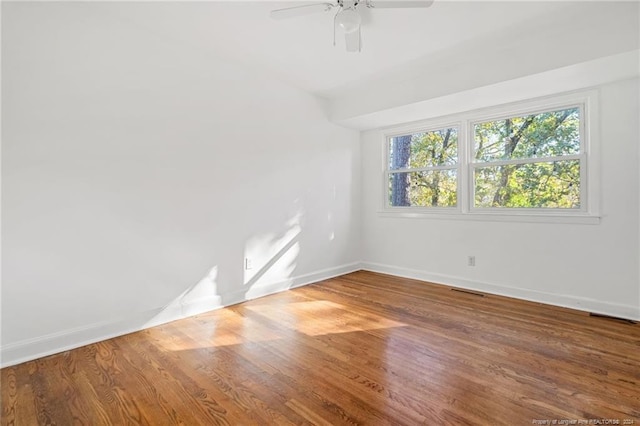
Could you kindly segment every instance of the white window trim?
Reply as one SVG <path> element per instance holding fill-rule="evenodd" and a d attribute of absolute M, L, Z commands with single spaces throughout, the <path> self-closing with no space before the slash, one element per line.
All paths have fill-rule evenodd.
<path fill-rule="evenodd" d="M 394 127 L 383 129 L 382 158 L 382 193 L 381 208 L 378 213 L 379 217 L 396 218 L 497 221 L 512 222 L 533 222 L 595 224 L 600 223 L 600 182 L 599 99 L 597 90 L 574 92 L 496 106 Z M 473 207 L 473 170 L 481 164 L 497 165 L 498 163 L 471 163 L 473 148 L 468 138 L 473 134 L 472 127 L 475 123 L 522 115 L 531 114 L 579 106 L 581 114 L 581 153 L 559 157 L 563 159 L 581 159 L 581 205 L 579 209 L 543 209 L 479 208 Z M 389 141 L 392 137 L 414 133 L 433 131 L 449 127 L 458 128 L 458 162 L 456 166 L 458 179 L 457 194 L 457 207 L 393 207 L 389 205 L 388 183 L 389 175 Z M 499 163 L 548 162 L 549 158 L 499 161 Z M 424 168 L 429 170 L 453 168 L 448 165 Z"/>

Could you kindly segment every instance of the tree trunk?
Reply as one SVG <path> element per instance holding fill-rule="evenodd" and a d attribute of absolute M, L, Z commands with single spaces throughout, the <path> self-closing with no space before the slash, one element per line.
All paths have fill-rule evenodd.
<path fill-rule="evenodd" d="M 393 137 L 392 144 L 392 170 L 408 168 L 411 151 L 411 135 Z M 410 182 L 408 173 L 392 173 L 391 192 L 391 206 L 410 206 L 409 193 L 409 186 Z"/>

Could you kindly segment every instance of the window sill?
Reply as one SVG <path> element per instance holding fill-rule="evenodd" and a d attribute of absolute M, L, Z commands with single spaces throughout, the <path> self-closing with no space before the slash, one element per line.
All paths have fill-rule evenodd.
<path fill-rule="evenodd" d="M 383 210 L 377 212 L 378 217 L 385 218 L 408 219 L 425 219 L 448 220 L 477 221 L 510 222 L 539 223 L 576 224 L 598 225 L 601 221 L 601 216 L 584 214 L 580 215 L 540 214 L 532 214 L 520 213 L 514 214 L 492 213 L 468 213 L 452 212 L 448 213 L 440 212 L 412 211 L 397 211 Z"/>

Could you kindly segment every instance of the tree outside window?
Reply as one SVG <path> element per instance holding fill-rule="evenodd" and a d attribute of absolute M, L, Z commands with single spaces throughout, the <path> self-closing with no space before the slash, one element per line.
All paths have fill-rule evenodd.
<path fill-rule="evenodd" d="M 586 160 L 581 132 L 582 111 L 579 106 L 574 106 L 529 114 L 507 115 L 502 118 L 484 121 L 463 121 L 457 126 L 393 136 L 388 139 L 388 207 L 450 208 L 459 211 L 461 199 L 475 211 L 490 209 L 512 210 L 580 210 L 584 204 L 583 189 L 584 170 Z M 469 142 L 468 150 L 460 156 L 459 132 L 465 133 L 462 139 Z M 470 177 L 459 182 L 462 172 Z"/>
<path fill-rule="evenodd" d="M 571 209 L 580 208 L 580 112 L 578 107 L 560 110 L 479 123 L 474 125 L 474 207 L 519 208 L 544 208 Z"/>
<path fill-rule="evenodd" d="M 414 206 L 453 207 L 457 206 L 457 192 L 458 132 L 456 128 L 447 128 L 439 130 L 396 136 L 390 139 L 389 164 L 389 202 L 391 206 L 404 207 Z"/>

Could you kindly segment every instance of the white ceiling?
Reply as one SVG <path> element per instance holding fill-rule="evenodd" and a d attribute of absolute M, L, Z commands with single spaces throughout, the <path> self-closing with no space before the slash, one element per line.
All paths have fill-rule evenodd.
<path fill-rule="evenodd" d="M 402 67 L 444 51 L 502 34 L 506 41 L 526 24 L 531 29 L 531 23 L 542 22 L 559 14 L 566 14 L 568 20 L 578 8 L 583 8 L 588 2 L 497 1 L 436 1 L 432 7 L 424 9 L 363 10 L 362 53 L 347 53 L 339 36 L 337 47 L 333 46 L 333 11 L 281 21 L 270 20 L 269 10 L 300 4 L 289 2 L 183 2 L 118 3 L 115 13 L 137 25 L 196 47 L 210 53 L 223 56 L 275 77 L 316 95 L 329 98 L 339 95 L 341 91 L 398 71 Z M 493 48 L 479 44 L 478 48 Z"/>

